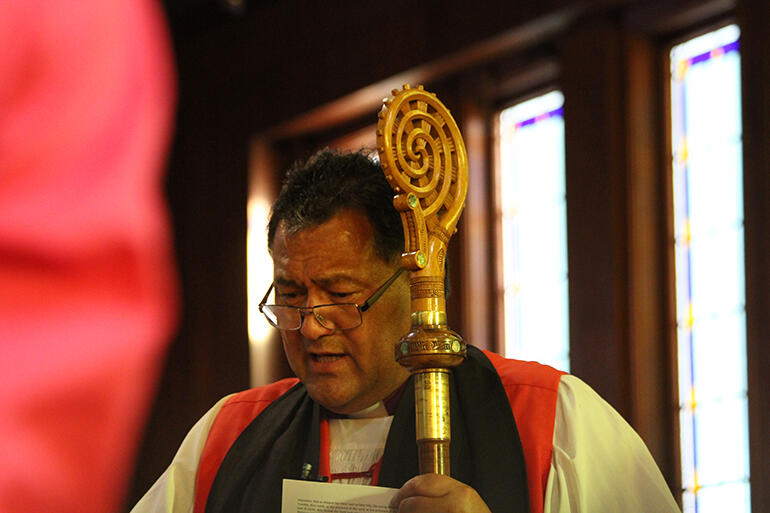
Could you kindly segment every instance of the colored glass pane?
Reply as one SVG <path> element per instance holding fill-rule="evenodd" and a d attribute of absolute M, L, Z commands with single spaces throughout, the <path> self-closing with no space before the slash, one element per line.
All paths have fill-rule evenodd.
<path fill-rule="evenodd" d="M 502 243 L 505 352 L 507 356 L 546 363 L 564 370 L 569 370 L 567 254 L 566 241 L 566 202 L 565 193 L 563 95 L 556 90 L 507 108 L 500 113 L 499 152 L 500 156 L 499 189 Z"/>
<path fill-rule="evenodd" d="M 732 25 L 695 38 L 673 48 L 671 52 L 671 85 L 674 211 L 681 454 L 684 511 L 701 513 L 715 511 L 749 512 L 749 489 L 743 231 L 741 119 L 739 32 L 737 26 Z"/>

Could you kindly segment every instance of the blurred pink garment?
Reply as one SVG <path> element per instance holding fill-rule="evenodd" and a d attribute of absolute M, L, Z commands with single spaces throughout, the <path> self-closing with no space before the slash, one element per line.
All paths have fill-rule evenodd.
<path fill-rule="evenodd" d="M 175 93 L 170 44 L 159 5 L 149 0 L 30 1 L 0 1 L 0 510 L 4 513 L 115 512 L 121 505 L 165 348 L 175 322 L 176 292 L 162 180 L 170 134 Z"/>

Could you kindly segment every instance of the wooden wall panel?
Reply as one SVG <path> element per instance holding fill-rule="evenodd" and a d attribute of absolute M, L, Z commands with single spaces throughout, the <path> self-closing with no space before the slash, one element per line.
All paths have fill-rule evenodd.
<path fill-rule="evenodd" d="M 770 145 L 770 94 L 767 89 L 770 82 L 770 5 L 766 0 L 740 0 L 738 4 L 738 20 L 741 26 L 741 53 L 743 90 L 744 212 L 746 275 L 746 301 L 749 402 L 750 458 L 752 512 L 770 512 L 770 450 Z"/>
<path fill-rule="evenodd" d="M 561 42 L 561 86 L 564 94 L 566 187 L 567 203 L 571 371 L 590 385 L 628 420 L 632 411 L 629 379 L 628 318 L 628 241 L 626 236 L 627 216 L 625 206 L 627 194 L 624 108 L 622 36 L 618 26 L 608 19 L 600 17 L 582 21 L 568 32 Z"/>

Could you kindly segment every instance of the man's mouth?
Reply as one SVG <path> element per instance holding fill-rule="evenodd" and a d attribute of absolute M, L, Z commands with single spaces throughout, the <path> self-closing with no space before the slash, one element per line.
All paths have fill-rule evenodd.
<path fill-rule="evenodd" d="M 317 362 L 324 363 L 328 363 L 336 361 L 344 357 L 344 354 L 312 354 L 311 352 L 310 356 L 312 360 Z"/>

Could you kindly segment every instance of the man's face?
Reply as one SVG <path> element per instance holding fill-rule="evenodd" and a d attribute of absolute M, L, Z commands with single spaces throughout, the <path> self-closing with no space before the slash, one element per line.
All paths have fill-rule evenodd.
<path fill-rule="evenodd" d="M 292 369 L 307 388 L 310 395 L 329 410 L 344 414 L 359 411 L 385 398 L 407 379 L 409 372 L 394 361 L 394 345 L 410 328 L 409 290 L 406 275 L 401 275 L 369 310 L 363 313 L 362 326 L 344 331 L 327 329 L 320 325 L 312 314 L 306 315 L 299 331 L 281 331 L 285 353 Z M 272 252 L 274 263 L 275 303 L 304 307 L 336 303 L 356 303 L 360 305 L 397 270 L 396 265 L 384 262 L 375 252 L 372 226 L 364 215 L 357 211 L 345 210 L 322 225 L 287 234 L 283 222 L 279 225 L 273 243 Z"/>

